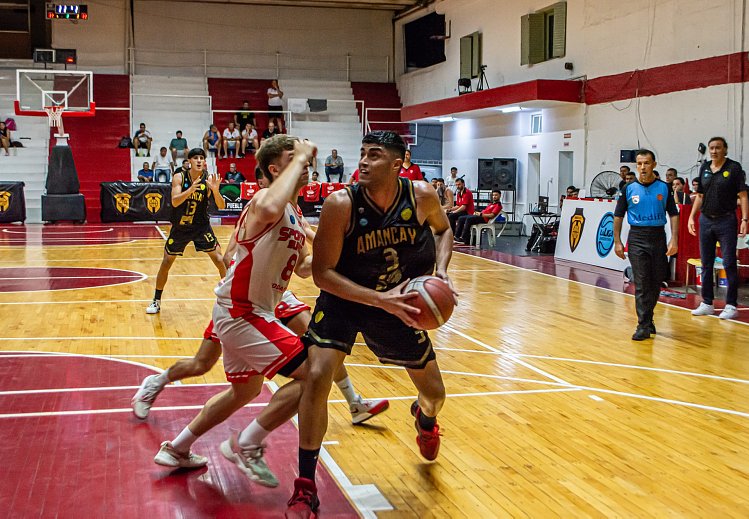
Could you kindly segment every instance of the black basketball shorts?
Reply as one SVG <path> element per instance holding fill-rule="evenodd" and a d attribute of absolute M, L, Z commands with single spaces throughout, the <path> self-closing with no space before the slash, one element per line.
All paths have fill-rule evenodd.
<path fill-rule="evenodd" d="M 182 256 L 187 244 L 193 241 L 196 252 L 210 252 L 214 250 L 218 247 L 219 243 L 210 224 L 198 227 L 188 226 L 172 226 L 165 245 L 166 254 Z"/>
<path fill-rule="evenodd" d="M 429 361 L 436 359 L 431 341 L 426 331 L 418 330 L 407 325 L 396 316 L 381 309 L 344 300 L 322 291 L 317 300 L 308 331 L 302 338 L 306 345 L 315 345 L 322 348 L 332 348 L 350 355 L 358 332 L 362 334 L 366 344 L 382 363 L 393 364 L 413 369 L 423 369 Z"/>

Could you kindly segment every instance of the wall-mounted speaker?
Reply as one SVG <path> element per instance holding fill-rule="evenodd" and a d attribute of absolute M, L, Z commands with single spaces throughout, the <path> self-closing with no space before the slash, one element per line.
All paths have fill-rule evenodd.
<path fill-rule="evenodd" d="M 620 150 L 620 163 L 636 163 L 636 155 L 638 150 Z"/>
<path fill-rule="evenodd" d="M 496 158 L 492 159 L 478 159 L 478 184 L 480 190 L 490 190 L 497 189 L 503 191 L 515 191 L 516 187 L 517 167 L 517 160 L 512 158 Z"/>

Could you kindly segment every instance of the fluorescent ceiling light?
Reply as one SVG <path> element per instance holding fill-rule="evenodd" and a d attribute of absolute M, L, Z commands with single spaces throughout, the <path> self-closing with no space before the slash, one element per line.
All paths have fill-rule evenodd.
<path fill-rule="evenodd" d="M 499 110 L 503 113 L 511 113 L 518 112 L 522 110 L 522 106 L 506 106 L 508 107 L 499 108 Z"/>
<path fill-rule="evenodd" d="M 443 117 L 439 117 L 436 119 L 440 122 L 453 122 L 457 120 L 457 119 L 451 116 L 447 116 Z"/>

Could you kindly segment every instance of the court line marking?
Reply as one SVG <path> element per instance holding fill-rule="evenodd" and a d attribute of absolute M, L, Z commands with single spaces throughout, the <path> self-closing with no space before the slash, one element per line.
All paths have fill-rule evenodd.
<path fill-rule="evenodd" d="M 167 240 L 167 236 L 158 224 L 155 224 L 154 226 L 159 234 L 160 234 L 161 238 L 166 241 Z"/>
<path fill-rule="evenodd" d="M 535 273 L 544 276 L 574 284 L 576 284 L 595 289 L 609 292 L 634 298 L 634 294 L 630 294 L 612 289 L 589 284 L 581 281 L 573 280 L 559 276 L 542 272 L 536 269 L 530 269 L 478 256 L 473 255 L 458 251 L 453 251 L 454 253 L 479 259 L 508 267 L 513 269 Z M 664 302 L 659 299 L 658 304 L 685 311 L 689 311 L 691 316 L 691 309 L 676 305 L 668 302 Z M 749 323 L 736 320 L 725 320 L 723 321 L 749 326 Z M 703 317 L 711 317 L 719 319 L 716 314 L 711 316 L 700 316 Z"/>
<path fill-rule="evenodd" d="M 74 258 L 64 259 L 39 259 L 17 260 L 12 260 L 0 261 L 0 264 L 18 264 L 27 265 L 34 262 L 46 263 L 59 262 L 74 262 L 78 265 L 83 261 L 99 261 L 103 262 L 126 261 L 138 262 L 149 261 L 159 261 L 163 259 L 163 257 L 144 258 L 142 257 L 134 257 L 132 258 L 107 258 L 89 259 L 83 260 Z M 180 261 L 191 260 L 201 260 L 210 261 L 210 257 L 206 256 L 194 257 L 180 257 Z M 19 248 L 14 248 L 14 250 L 22 250 Z M 84 267 L 87 268 L 94 268 L 92 267 Z"/>
<path fill-rule="evenodd" d="M 78 231 L 66 231 L 58 232 L 46 230 L 41 230 L 41 232 L 34 232 L 30 230 L 23 230 L 23 231 L 12 229 L 4 228 L 1 232 L 12 234 L 21 234 L 35 236 L 57 235 L 66 234 L 88 234 L 109 232 L 114 230 L 113 226 L 105 229 L 92 230 Z"/>
<path fill-rule="evenodd" d="M 46 292 L 57 292 L 71 290 L 84 290 L 100 288 L 106 288 L 130 284 L 140 282 L 149 279 L 147 275 L 143 273 L 135 271 L 127 271 L 142 276 L 139 278 L 128 281 L 115 283 L 110 283 L 103 285 L 99 285 L 87 287 L 75 287 L 51 289 L 16 290 L 8 291 L 0 291 L 0 294 L 12 294 Z M 111 270 L 102 267 L 81 267 L 84 268 L 100 269 Z M 22 278 L 14 278 L 18 280 Z"/>
<path fill-rule="evenodd" d="M 73 300 L 57 301 L 26 301 L 4 302 L 0 302 L 0 305 L 32 305 L 55 304 L 85 304 L 89 303 L 94 304 L 105 304 L 110 303 L 114 304 L 131 303 L 151 303 L 153 299 L 138 299 L 116 300 L 89 300 L 77 301 Z M 177 298 L 171 299 L 163 298 L 161 302 L 167 302 L 188 301 L 192 302 L 201 301 L 216 301 L 215 297 L 211 298 Z M 104 285 L 91 288 L 102 288 L 115 285 Z"/>
<path fill-rule="evenodd" d="M 33 280 L 37 279 L 44 280 L 54 280 L 77 279 L 109 279 L 132 278 L 135 276 L 119 275 L 114 275 L 110 276 L 49 276 L 27 277 L 18 277 L 6 278 L 6 281 L 23 280 Z M 148 277 L 148 275 L 142 274 L 140 275 Z M 100 285 L 103 286 L 113 286 L 111 285 Z M 37 290 L 29 290 L 33 292 Z M 95 288 L 93 287 L 85 287 L 88 288 Z M 137 280 L 143 279 L 142 277 Z"/>

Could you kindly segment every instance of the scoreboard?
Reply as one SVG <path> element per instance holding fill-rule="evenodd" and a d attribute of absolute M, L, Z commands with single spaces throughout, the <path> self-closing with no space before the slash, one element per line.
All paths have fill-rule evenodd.
<path fill-rule="evenodd" d="M 87 20 L 88 18 L 87 5 L 69 4 L 64 4 L 46 3 L 46 15 L 47 19 L 57 19 L 80 20 Z"/>

